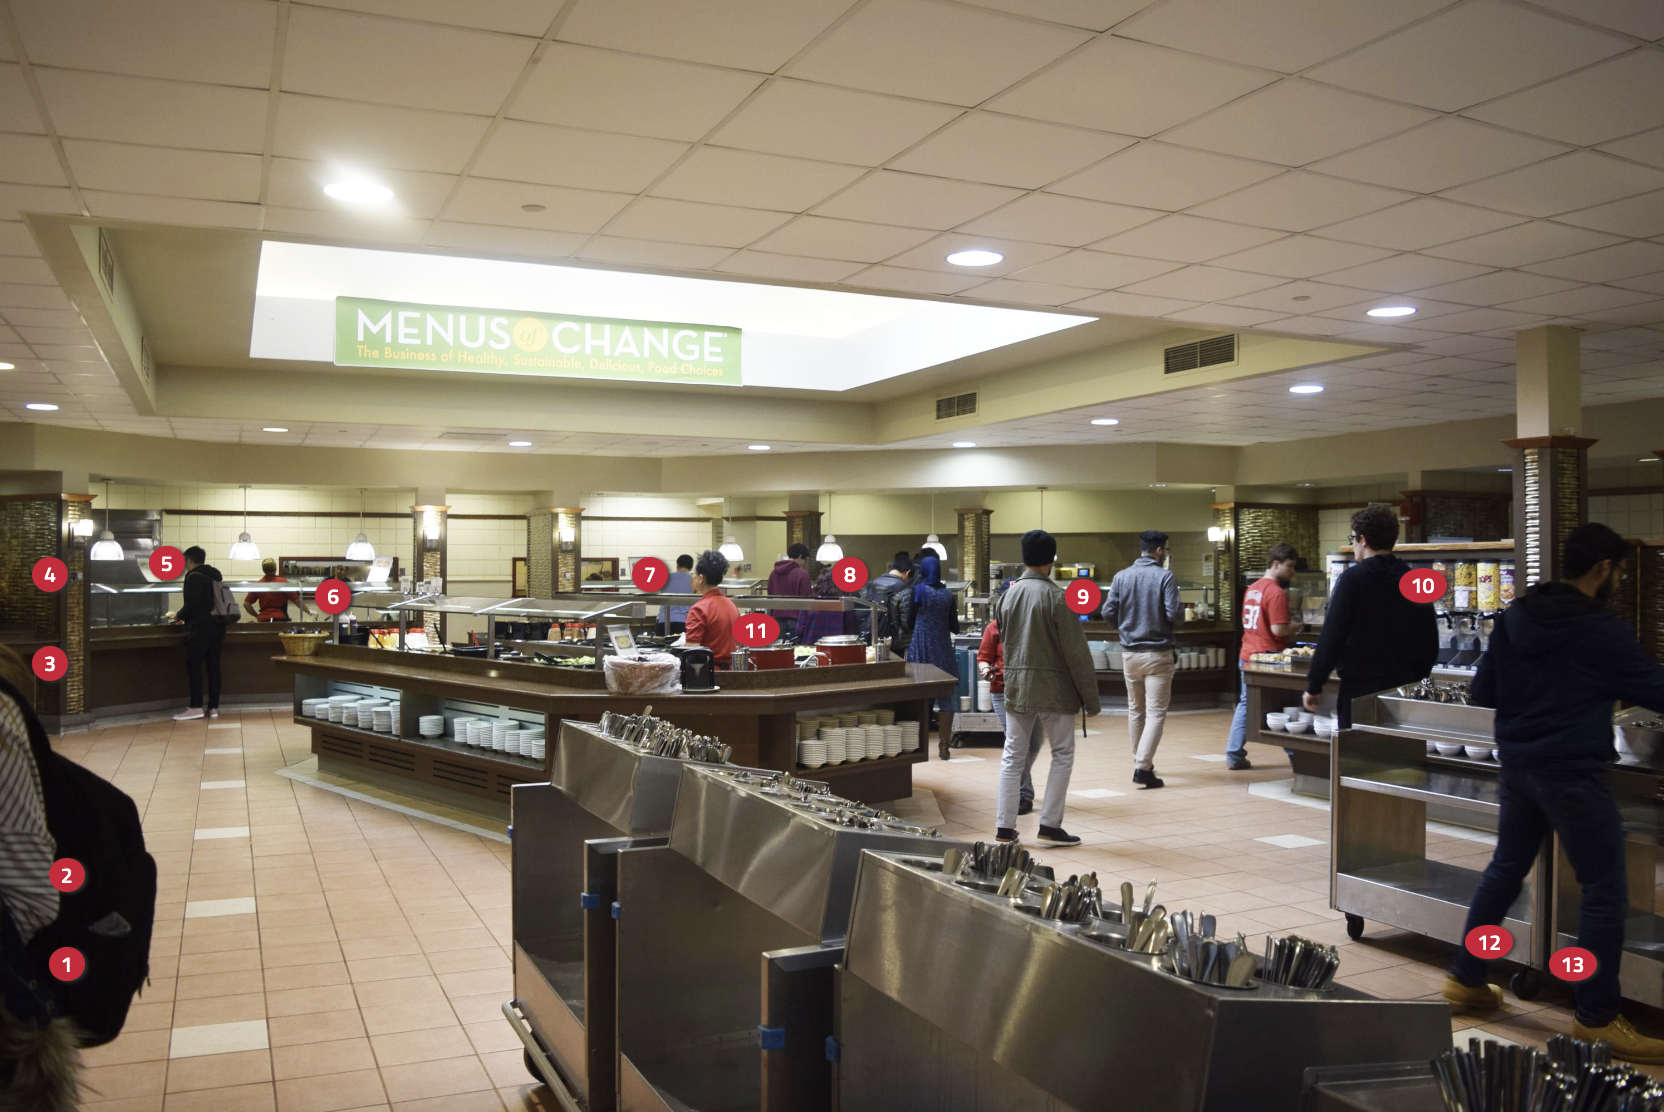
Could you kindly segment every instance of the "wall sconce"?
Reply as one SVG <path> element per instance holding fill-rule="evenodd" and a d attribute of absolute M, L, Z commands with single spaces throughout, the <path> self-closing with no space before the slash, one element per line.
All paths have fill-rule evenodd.
<path fill-rule="evenodd" d="M 437 542 L 441 535 L 441 522 L 438 512 L 433 510 L 425 510 L 423 516 L 423 537 L 430 542 Z"/>
<path fill-rule="evenodd" d="M 1228 551 L 1230 546 L 1227 530 L 1218 525 L 1208 527 L 1207 534 L 1208 540 L 1214 544 L 1218 552 L 1223 553 Z"/>

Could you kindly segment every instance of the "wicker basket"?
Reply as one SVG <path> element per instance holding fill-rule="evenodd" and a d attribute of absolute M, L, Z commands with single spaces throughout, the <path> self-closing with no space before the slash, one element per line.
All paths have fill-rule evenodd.
<path fill-rule="evenodd" d="M 279 637 L 287 656 L 295 657 L 315 655 L 319 645 L 329 639 L 329 634 L 324 632 L 308 632 L 304 633 L 278 633 Z"/>

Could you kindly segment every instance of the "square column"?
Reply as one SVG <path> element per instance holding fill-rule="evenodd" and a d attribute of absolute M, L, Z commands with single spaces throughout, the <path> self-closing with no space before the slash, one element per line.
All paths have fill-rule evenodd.
<path fill-rule="evenodd" d="M 988 568 L 991 555 L 991 515 L 994 510 L 977 507 L 956 510 L 961 554 L 961 577 L 970 583 L 969 594 L 980 596 L 989 594 L 990 585 Z"/>
<path fill-rule="evenodd" d="M 1597 441 L 1581 436 L 1580 367 L 1580 330 L 1562 326 L 1545 326 L 1519 331 L 1516 342 L 1517 437 L 1503 442 L 1514 451 L 1513 486 L 1516 557 L 1521 587 L 1560 578 L 1564 540 L 1576 526 L 1587 520 L 1587 450 Z"/>
<path fill-rule="evenodd" d="M 415 578 L 419 581 L 437 578 L 445 591 L 449 591 L 447 563 L 448 519 L 449 505 L 418 504 L 412 506 L 414 569 Z M 445 645 L 446 624 L 444 615 L 428 613 L 423 616 L 423 628 L 431 644 Z"/>
<path fill-rule="evenodd" d="M 810 510 L 788 509 L 785 513 L 787 524 L 787 545 L 802 543 L 806 545 L 812 554 L 816 552 L 823 540 L 822 521 L 823 514 L 820 510 Z"/>

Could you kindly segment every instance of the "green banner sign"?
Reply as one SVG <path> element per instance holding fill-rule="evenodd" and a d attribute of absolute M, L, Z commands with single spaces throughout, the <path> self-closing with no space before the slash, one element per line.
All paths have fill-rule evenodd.
<path fill-rule="evenodd" d="M 704 325 L 612 319 L 392 302 L 350 297 L 336 297 L 335 364 L 554 377 L 732 385 L 741 385 L 741 329 Z"/>

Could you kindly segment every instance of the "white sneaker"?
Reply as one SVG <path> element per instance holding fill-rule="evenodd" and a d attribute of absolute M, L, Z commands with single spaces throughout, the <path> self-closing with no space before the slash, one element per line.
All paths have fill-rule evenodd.
<path fill-rule="evenodd" d="M 205 718 L 205 713 L 203 709 L 198 707 L 192 707 L 182 711 L 173 716 L 173 720 L 178 721 L 187 721 Z"/>
<path fill-rule="evenodd" d="M 218 708 L 209 708 L 206 712 L 206 717 L 212 719 L 216 719 L 220 717 Z"/>

